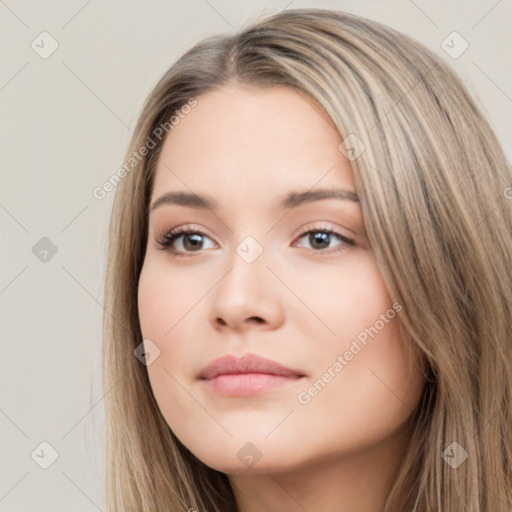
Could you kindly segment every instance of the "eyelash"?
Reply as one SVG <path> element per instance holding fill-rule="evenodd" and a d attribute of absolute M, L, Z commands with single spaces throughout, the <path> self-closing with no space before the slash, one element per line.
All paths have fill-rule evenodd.
<path fill-rule="evenodd" d="M 156 241 L 158 249 L 166 251 L 172 256 L 186 257 L 193 256 L 195 252 L 182 252 L 172 248 L 172 245 L 180 236 L 190 234 L 197 234 L 209 238 L 208 235 L 200 230 L 187 227 L 172 229 L 163 235 L 160 239 Z M 324 233 L 337 236 L 342 242 L 337 248 L 328 253 L 334 253 L 346 249 L 346 245 L 353 246 L 355 245 L 354 240 L 350 239 L 331 229 L 321 226 L 303 229 L 298 235 L 297 238 L 301 238 L 305 235 L 311 233 Z M 321 253 L 328 251 L 328 249 L 319 249 L 321 250 L 310 249 L 312 252 Z"/>

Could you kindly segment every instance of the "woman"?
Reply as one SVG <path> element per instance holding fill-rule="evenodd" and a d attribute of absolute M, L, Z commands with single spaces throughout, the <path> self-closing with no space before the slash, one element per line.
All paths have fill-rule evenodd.
<path fill-rule="evenodd" d="M 117 187 L 111 223 L 105 302 L 104 363 L 108 435 L 108 510 L 145 511 L 177 510 L 202 511 L 426 511 L 510 512 L 512 504 L 512 274 L 512 216 L 509 196 L 512 174 L 495 135 L 460 80 L 442 60 L 417 42 L 381 24 L 347 13 L 318 9 L 295 9 L 267 18 L 235 35 L 210 37 L 184 54 L 161 79 L 145 103 L 126 158 L 137 158 Z"/>

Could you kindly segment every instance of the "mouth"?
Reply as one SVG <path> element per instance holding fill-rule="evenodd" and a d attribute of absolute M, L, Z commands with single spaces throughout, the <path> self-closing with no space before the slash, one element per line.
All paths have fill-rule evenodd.
<path fill-rule="evenodd" d="M 287 387 L 303 380 L 306 376 L 303 372 L 286 367 L 275 361 L 251 354 L 245 354 L 240 358 L 230 354 L 217 359 L 201 371 L 198 377 L 210 392 L 230 396 L 243 396 L 260 394 L 278 388 Z"/>

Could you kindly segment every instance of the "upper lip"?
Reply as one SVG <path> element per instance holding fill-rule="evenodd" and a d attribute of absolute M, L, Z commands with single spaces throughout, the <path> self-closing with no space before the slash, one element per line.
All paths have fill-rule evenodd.
<path fill-rule="evenodd" d="M 233 355 L 225 355 L 216 359 L 206 366 L 199 374 L 199 379 L 212 379 L 220 375 L 233 374 L 260 373 L 291 377 L 301 377 L 305 375 L 300 371 L 288 368 L 275 361 L 252 354 L 245 354 L 241 357 L 237 357 Z"/>

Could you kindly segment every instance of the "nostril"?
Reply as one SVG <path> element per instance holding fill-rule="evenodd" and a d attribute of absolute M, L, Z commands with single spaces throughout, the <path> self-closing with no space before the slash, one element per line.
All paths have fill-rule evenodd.
<path fill-rule="evenodd" d="M 254 316 L 253 317 L 249 317 L 247 320 L 248 322 L 252 322 L 258 324 L 259 324 L 265 323 L 265 320 L 260 317 Z M 227 326 L 228 324 L 226 321 L 219 317 L 216 320 L 217 323 L 222 326 Z"/>

